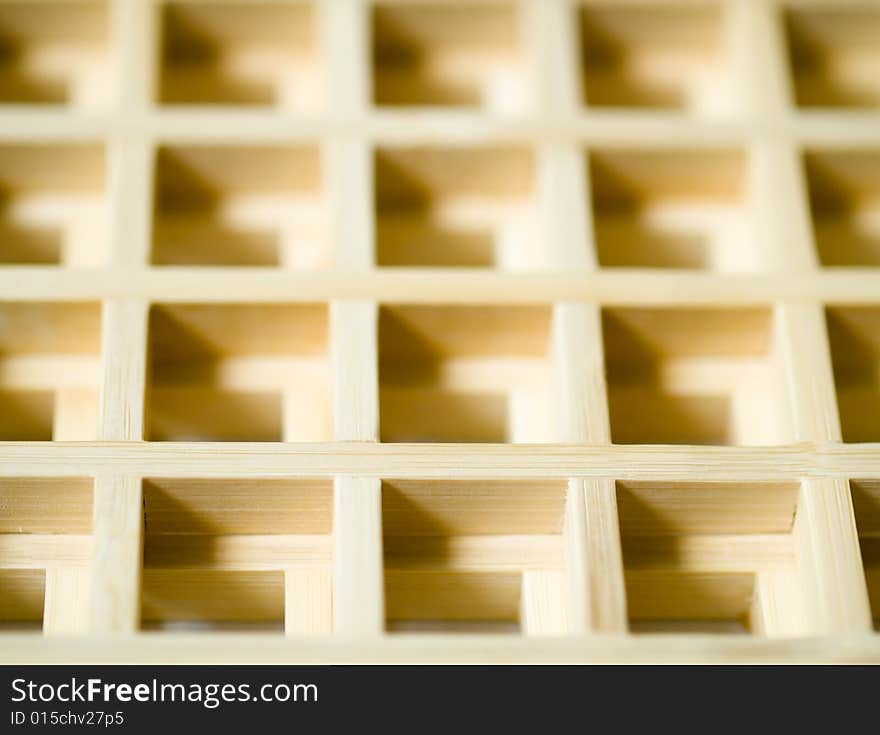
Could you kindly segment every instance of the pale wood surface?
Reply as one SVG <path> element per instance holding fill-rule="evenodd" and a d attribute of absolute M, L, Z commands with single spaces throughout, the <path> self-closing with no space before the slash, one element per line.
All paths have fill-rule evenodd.
<path fill-rule="evenodd" d="M 880 479 L 880 116 L 880 9 L 871 0 L 726 0 L 594 2 L 590 0 L 338 0 L 224 4 L 194 0 L 163 9 L 158 0 L 31 4 L 0 0 L 0 23 L 15 53 L 0 53 L 0 648 L 2 662 L 423 662 L 717 662 L 880 661 L 872 619 L 880 617 L 877 483 Z"/>

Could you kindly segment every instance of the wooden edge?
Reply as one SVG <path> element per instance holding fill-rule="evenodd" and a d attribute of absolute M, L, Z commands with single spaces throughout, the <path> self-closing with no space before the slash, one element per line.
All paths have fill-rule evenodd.
<path fill-rule="evenodd" d="M 44 640 L 37 636 L 8 634 L 0 636 L 0 664 L 152 664 L 173 660 L 179 664 L 393 664 L 451 664 L 509 664 L 520 663 L 543 664 L 697 664 L 772 664 L 777 663 L 880 664 L 880 635 L 851 635 L 820 639 L 781 639 L 710 636 L 599 636 L 544 638 L 501 636 L 411 635 L 353 639 L 286 638 L 275 635 L 199 635 L 155 633 L 115 639 L 92 637 Z"/>
<path fill-rule="evenodd" d="M 339 475 L 427 479 L 448 477 L 473 478 L 612 478 L 622 480 L 687 480 L 749 482 L 798 481 L 802 478 L 825 479 L 877 479 L 880 475 L 880 443 L 846 444 L 811 442 L 775 447 L 700 447 L 676 445 L 612 445 L 577 443 L 552 445 L 396 444 L 353 442 L 287 444 L 279 443 L 43 442 L 0 442 L 0 477 L 77 477 L 115 473 L 159 477 L 333 477 Z"/>

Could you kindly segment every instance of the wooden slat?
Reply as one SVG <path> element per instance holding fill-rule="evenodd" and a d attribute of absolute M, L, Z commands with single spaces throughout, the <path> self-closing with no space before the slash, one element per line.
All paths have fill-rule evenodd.
<path fill-rule="evenodd" d="M 566 607 L 566 594 L 565 575 L 558 571 L 528 571 L 523 574 L 521 622 L 523 633 L 529 636 L 546 636 L 563 635 L 567 632 Z"/>
<path fill-rule="evenodd" d="M 361 441 L 375 441 L 379 434 L 377 315 L 376 305 L 372 302 L 333 302 L 331 312 L 334 424 L 334 437 L 338 440 Z"/>
<path fill-rule="evenodd" d="M 58 567 L 47 569 L 43 621 L 43 631 L 46 636 L 87 634 L 89 623 L 90 583 L 90 569 L 82 567 Z"/>
<path fill-rule="evenodd" d="M 138 300 L 115 300 L 106 303 L 103 310 L 102 329 L 103 333 L 102 352 L 102 389 L 99 411 L 99 438 L 105 441 L 142 440 L 144 428 L 144 405 L 146 382 L 146 363 L 148 308 L 146 302 Z"/>
<path fill-rule="evenodd" d="M 291 636 L 329 634 L 332 628 L 333 617 L 332 610 L 332 574 L 330 569 L 299 569 L 285 571 L 285 634 Z"/>
<path fill-rule="evenodd" d="M 850 445 L 826 442 L 803 442 L 796 445 L 765 447 L 727 447 L 655 445 L 614 445 L 382 444 L 365 442 L 293 444 L 227 443 L 150 443 L 134 444 L 26 442 L 0 445 L 0 477 L 44 477 L 77 475 L 85 464 L 96 473 L 118 472 L 151 476 L 199 478 L 214 477 L 333 477 L 340 474 L 417 479 L 470 478 L 497 480 L 500 474 L 515 479 L 608 478 L 636 481 L 779 482 L 846 477 L 871 481 L 880 476 L 880 456 L 877 443 Z"/>
<path fill-rule="evenodd" d="M 872 630 L 871 614 L 848 483 L 844 480 L 817 481 L 805 480 L 803 487 L 794 532 L 810 630 L 822 634 L 839 634 Z"/>
<path fill-rule="evenodd" d="M 90 631 L 94 633 L 132 633 L 138 628 L 140 611 L 140 585 L 142 560 L 143 514 L 141 478 L 128 476 L 108 477 L 101 476 L 96 479 L 94 514 L 94 558 L 91 570 L 91 586 Z"/>
<path fill-rule="evenodd" d="M 587 480 L 573 479 L 569 481 L 565 528 L 570 630 L 576 632 L 623 632 L 627 626 L 626 602 L 615 487 L 612 479 L 598 478 Z M 558 304 L 554 313 L 554 342 L 559 382 L 560 438 L 565 441 L 608 443 L 610 438 L 600 317 L 598 306 L 575 304 Z"/>
<path fill-rule="evenodd" d="M 341 477 L 336 480 L 334 500 L 334 535 L 333 628 L 335 633 L 350 636 L 367 636 L 380 634 L 384 628 L 383 576 L 381 500 L 381 483 L 377 480 Z"/>
<path fill-rule="evenodd" d="M 608 269 L 591 272 L 568 270 L 558 273 L 504 273 L 473 269 L 438 268 L 434 269 L 390 268 L 355 274 L 338 270 L 304 273 L 272 269 L 163 267 L 130 275 L 125 282 L 126 297 L 185 303 L 313 303 L 334 300 L 373 300 L 380 294 L 385 302 L 416 303 L 510 304 L 515 295 L 516 304 L 542 304 L 564 301 L 633 306 L 767 306 L 775 302 L 820 301 L 825 303 L 861 305 L 876 302 L 880 276 L 874 269 L 828 269 L 818 272 L 787 274 L 785 278 L 764 273 L 733 277 L 703 271 L 671 272 L 651 270 Z M 51 300 L 90 301 L 118 297 L 120 283 L 101 268 L 74 273 L 24 266 L 0 271 L 0 287 L 5 299 L 28 302 Z"/>
<path fill-rule="evenodd" d="M 162 664 L 172 660 L 181 664 L 215 664 L 221 640 L 224 662 L 243 664 L 328 664 L 333 663 L 470 664 L 573 663 L 643 664 L 648 663 L 765 663 L 876 663 L 880 658 L 880 641 L 876 635 L 854 635 L 821 639 L 773 639 L 746 636 L 672 635 L 608 636 L 535 638 L 493 635 L 441 635 L 431 634 L 336 640 L 306 639 L 285 640 L 276 636 L 231 634 L 214 636 L 203 633 L 138 636 L 120 646 L 119 640 L 67 639 L 35 640 L 31 634 L 6 636 L 0 649 L 0 662 L 13 665 L 54 663 L 59 664 Z"/>

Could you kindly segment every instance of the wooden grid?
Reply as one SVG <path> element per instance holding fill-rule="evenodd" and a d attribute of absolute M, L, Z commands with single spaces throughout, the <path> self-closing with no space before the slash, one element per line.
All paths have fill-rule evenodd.
<path fill-rule="evenodd" d="M 43 628 L 41 632 L 3 632 L 0 658 L 8 661 L 272 661 L 879 660 L 871 618 L 880 615 L 880 383 L 880 231 L 876 196 L 880 186 L 880 7 L 875 3 L 765 0 L 580 2 L 573 0 L 234 2 L 136 0 L 4 2 L 0 4 L 0 574 L 2 618 Z"/>

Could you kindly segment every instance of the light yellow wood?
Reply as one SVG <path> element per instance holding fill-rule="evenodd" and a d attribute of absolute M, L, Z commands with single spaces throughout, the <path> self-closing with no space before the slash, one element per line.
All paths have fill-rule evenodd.
<path fill-rule="evenodd" d="M 859 632 L 871 629 L 871 614 L 848 483 L 839 480 L 821 482 L 805 481 L 801 494 L 799 514 L 794 530 L 805 587 L 805 596 L 808 619 L 812 630 L 828 633 Z"/>
<path fill-rule="evenodd" d="M 875 626 L 880 617 L 880 125 L 880 9 L 867 0 L 620 0 L 292 0 L 288 2 L 115 0 L 38 3 L 0 0 L 0 662 L 45 662 L 798 662 L 880 662 Z"/>
<path fill-rule="evenodd" d="M 87 634 L 89 625 L 90 573 L 87 568 L 73 567 L 71 568 L 52 568 L 46 570 L 45 587 L 45 598 L 43 616 L 43 631 L 46 636 Z"/>
<path fill-rule="evenodd" d="M 335 481 L 333 530 L 334 538 L 333 561 L 333 632 L 348 636 L 368 636 L 380 634 L 384 630 L 385 610 L 383 587 L 381 485 L 378 480 L 360 479 L 341 477 Z"/>
<path fill-rule="evenodd" d="M 143 547 L 143 508 L 140 478 L 130 476 L 110 477 L 96 477 L 94 497 L 94 556 L 91 569 L 91 600 L 88 630 L 93 633 L 132 633 L 137 629 L 140 617 L 141 575 Z"/>
<path fill-rule="evenodd" d="M 567 630 L 567 612 L 565 579 L 563 573 L 558 571 L 528 571 L 523 574 L 521 609 L 521 623 L 524 634 L 530 636 L 556 636 L 565 634 Z"/>
<path fill-rule="evenodd" d="M 331 309 L 332 351 L 334 418 L 334 436 L 337 440 L 374 441 L 378 438 L 379 427 L 378 364 L 378 336 L 377 309 L 374 302 L 344 302 L 333 302 Z"/>
<path fill-rule="evenodd" d="M 235 664 L 259 663 L 278 664 L 345 664 L 354 661 L 377 664 L 436 664 L 496 662 L 500 664 L 549 663 L 575 664 L 670 663 L 686 664 L 727 662 L 746 664 L 778 664 L 782 662 L 808 664 L 873 664 L 880 656 L 880 646 L 875 635 L 849 635 L 818 640 L 797 640 L 742 636 L 735 637 L 704 634 L 684 635 L 595 636 L 588 638 L 553 637 L 540 639 L 499 635 L 415 635 L 333 640 L 284 639 L 274 635 L 222 634 L 224 662 Z M 202 633 L 138 636 L 122 646 L 117 639 L 72 638 L 43 641 L 31 635 L 5 635 L 0 661 L 21 665 L 22 660 L 32 664 L 135 663 L 156 665 L 171 660 L 184 664 L 216 664 L 218 637 Z"/>
<path fill-rule="evenodd" d="M 286 570 L 285 575 L 285 615 L 284 620 L 285 634 L 289 636 L 316 635 L 325 635 L 331 633 L 333 620 L 332 607 L 332 571 L 328 569 L 316 569 Z"/>

